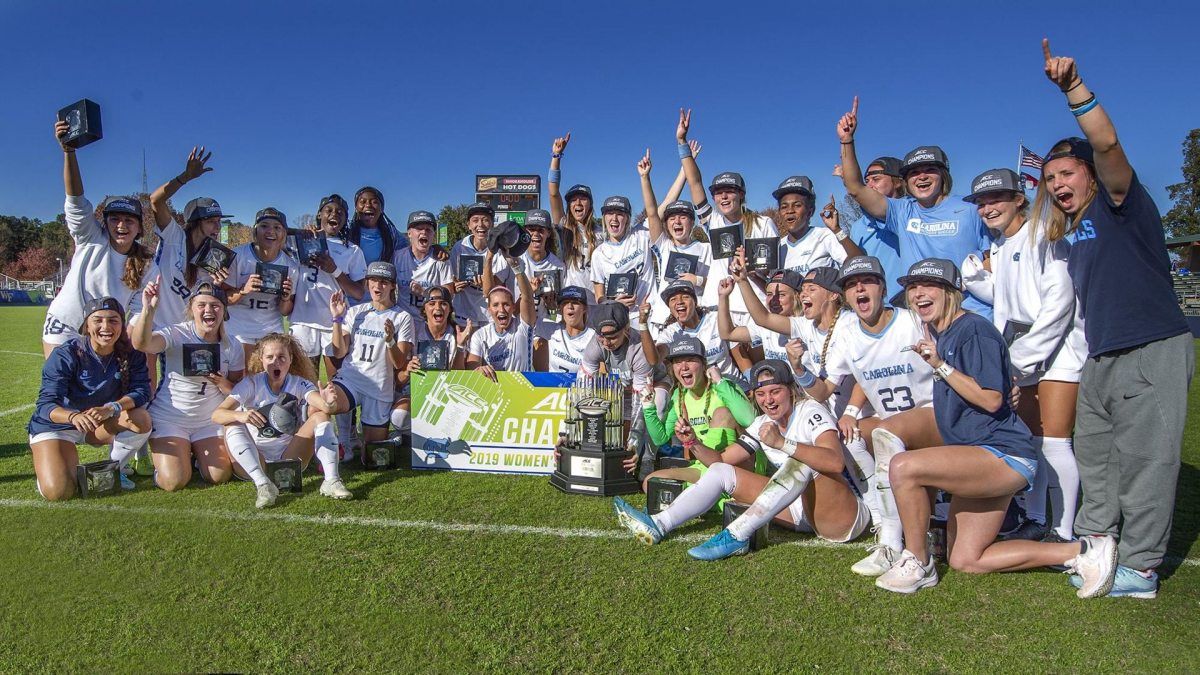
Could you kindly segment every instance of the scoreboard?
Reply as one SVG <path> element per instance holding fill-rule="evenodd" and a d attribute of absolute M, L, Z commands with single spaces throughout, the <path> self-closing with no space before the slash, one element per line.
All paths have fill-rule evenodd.
<path fill-rule="evenodd" d="M 511 219 L 523 225 L 526 211 L 540 208 L 540 197 L 541 177 L 537 175 L 475 175 L 476 201 L 488 204 L 495 212 L 496 223 Z"/>

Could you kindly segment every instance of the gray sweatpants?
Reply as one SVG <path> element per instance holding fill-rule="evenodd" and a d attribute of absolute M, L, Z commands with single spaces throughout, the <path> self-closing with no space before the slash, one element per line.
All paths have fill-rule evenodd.
<path fill-rule="evenodd" d="M 1193 336 L 1184 334 L 1114 354 L 1085 360 L 1078 397 L 1074 446 L 1083 496 L 1074 527 L 1077 535 L 1108 534 L 1119 536 L 1119 564 L 1139 570 L 1156 568 L 1163 562 L 1171 530 L 1177 480 L 1180 466 L 1182 437 L 1188 406 L 1188 391 L 1194 367 Z"/>

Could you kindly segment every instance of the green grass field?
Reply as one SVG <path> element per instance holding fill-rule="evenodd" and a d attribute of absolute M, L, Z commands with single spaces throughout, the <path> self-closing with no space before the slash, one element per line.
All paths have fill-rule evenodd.
<path fill-rule="evenodd" d="M 696 523 L 658 547 L 644 548 L 618 531 L 607 499 L 561 495 L 543 478 L 416 472 L 346 472 L 357 500 L 339 504 L 316 495 L 319 477 L 309 474 L 303 494 L 263 513 L 253 510 L 254 489 L 246 482 L 208 488 L 195 479 L 187 490 L 167 495 L 139 477 L 137 491 L 109 498 L 48 505 L 36 493 L 25 427 L 40 379 L 40 326 L 45 308 L 0 308 L 0 592 L 0 672 L 148 670 L 163 671 L 329 670 L 415 671 L 521 670 L 556 671 L 778 671 L 791 670 L 1194 671 L 1200 668 L 1200 545 L 1200 420 L 1194 415 L 1187 430 L 1169 564 L 1158 600 L 1077 600 L 1064 575 L 1046 571 L 978 577 L 944 571 L 941 585 L 910 597 L 890 595 L 848 571 L 866 544 L 830 546 L 773 531 L 773 546 L 747 557 L 707 565 L 686 558 L 686 548 L 720 528 L 716 520 Z M 87 447 L 83 459 L 98 459 L 102 451 Z"/>

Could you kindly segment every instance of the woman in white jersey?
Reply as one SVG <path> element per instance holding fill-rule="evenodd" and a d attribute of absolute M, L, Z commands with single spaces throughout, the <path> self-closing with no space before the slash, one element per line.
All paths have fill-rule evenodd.
<path fill-rule="evenodd" d="M 631 205 L 629 199 L 623 196 L 612 196 L 604 200 L 601 210 L 603 223 L 604 240 L 598 243 L 591 257 L 591 280 L 596 297 L 617 301 L 632 309 L 641 305 L 654 287 L 654 263 L 650 247 L 650 238 L 648 230 L 631 222 Z M 617 283 L 619 278 L 627 282 L 629 273 L 633 275 L 633 283 Z M 641 330 L 640 322 L 634 327 Z"/>
<path fill-rule="evenodd" d="M 748 552 L 750 534 L 770 521 L 800 532 L 811 532 L 828 541 L 843 542 L 856 538 L 869 525 L 869 511 L 843 478 L 843 449 L 831 413 L 796 387 L 790 367 L 784 361 L 764 360 L 751 369 L 755 405 L 761 413 L 700 479 L 677 497 L 668 508 L 652 517 L 617 498 L 613 501 L 619 522 L 646 544 L 658 543 L 666 534 L 708 510 L 726 492 L 739 501 L 753 504 L 744 514 L 708 541 L 687 551 L 694 558 L 711 561 Z M 750 458 L 761 452 L 775 473 L 767 477 L 725 462 L 739 457 Z"/>
<path fill-rule="evenodd" d="M 376 262 L 368 265 L 366 280 L 370 301 L 349 308 L 343 295 L 334 293 L 329 308 L 334 324 L 332 340 L 335 355 L 343 360 L 341 368 L 331 382 L 335 387 L 335 412 L 341 420 L 345 414 L 358 410 L 363 428 L 364 453 L 366 443 L 386 440 L 389 422 L 399 431 L 405 424 L 408 412 L 396 406 L 395 369 L 405 370 L 413 353 L 413 322 L 411 316 L 400 308 L 395 299 L 398 292 L 395 268 L 390 263 Z"/>
<path fill-rule="evenodd" d="M 240 346 L 225 334 L 226 294 L 210 282 L 200 283 L 189 295 L 190 319 L 153 330 L 165 291 L 158 282 L 150 282 L 143 291 L 142 321 L 135 326 L 131 336 L 134 347 L 149 355 L 162 355 L 164 380 L 149 408 L 153 423 L 150 442 L 156 485 L 169 492 L 183 489 L 191 479 L 193 463 L 198 467 L 202 479 L 211 485 L 227 482 L 232 478 L 232 462 L 224 442 L 222 426 L 212 421 L 212 415 L 242 378 L 245 370 L 244 354 Z"/>
<path fill-rule="evenodd" d="M 414 324 L 414 349 L 408 365 L 405 377 L 417 369 L 428 369 L 441 361 L 440 352 L 445 353 L 445 365 L 437 369 L 452 370 L 464 369 L 469 340 L 475 329 L 474 321 L 469 320 L 462 326 L 455 324 L 450 293 L 444 287 L 436 287 L 429 290 L 422 308 L 422 319 Z"/>
<path fill-rule="evenodd" d="M 972 180 L 972 193 L 963 199 L 974 204 L 986 225 L 999 234 L 993 242 L 989 259 L 993 322 L 1006 341 L 1021 394 L 1016 412 L 1031 430 L 1038 461 L 1037 479 L 1025 502 L 1026 522 L 1007 538 L 1071 540 L 1079 492 L 1079 481 L 1072 441 L 1078 385 L 1087 349 L 1068 267 L 1069 243 L 1065 240 L 1051 242 L 1028 218 L 1029 203 L 1016 173 L 1008 169 L 992 169 Z M 1047 503 L 1054 518 L 1052 529 L 1047 530 Z"/>
<path fill-rule="evenodd" d="M 566 286 L 557 293 L 558 310 L 561 317 L 559 322 L 553 323 L 547 321 L 539 322 L 535 331 L 533 362 L 534 370 L 544 372 L 579 372 L 584 354 L 588 346 L 596 340 L 595 330 L 588 325 L 587 295 L 584 288 L 577 286 Z"/>
<path fill-rule="evenodd" d="M 285 251 L 287 228 L 285 215 L 277 209 L 268 207 L 256 213 L 252 241 L 234 249 L 236 256 L 229 276 L 224 287 L 229 297 L 229 319 L 226 330 L 242 345 L 248 363 L 250 354 L 258 340 L 267 334 L 283 332 L 283 318 L 293 311 L 299 271 L 298 263 Z"/>
<path fill-rule="evenodd" d="M 551 216 L 560 245 L 558 249 L 566 267 L 566 274 L 562 285 L 576 285 L 587 289 L 589 306 L 595 304 L 597 300 L 591 281 L 590 267 L 592 254 L 600 240 L 595 216 L 592 192 L 589 186 L 576 183 L 564 193 L 560 193 L 561 173 L 561 161 L 571 137 L 569 132 L 563 137 L 554 139 L 548 179 L 548 190 Z"/>
<path fill-rule="evenodd" d="M 469 206 L 467 212 L 467 225 L 468 235 L 452 247 L 450 255 L 450 272 L 454 279 L 452 287 L 455 318 L 459 324 L 470 320 L 477 326 L 485 325 L 488 320 L 486 294 L 483 283 L 483 258 L 487 251 L 488 233 L 494 225 L 494 211 L 489 204 L 478 202 Z M 511 274 L 503 257 L 494 257 L 490 269 L 495 281 L 512 289 Z"/>
<path fill-rule="evenodd" d="M 495 381 L 497 371 L 523 371 L 531 368 L 533 330 L 536 317 L 534 307 L 532 286 L 525 272 L 524 262 L 517 258 L 507 258 L 507 263 L 514 273 L 517 284 L 521 291 L 519 304 L 507 287 L 500 285 L 491 288 L 487 294 L 490 322 L 478 330 L 471 336 L 465 367 L 476 371 Z M 490 248 L 485 256 L 484 266 L 490 265 L 493 254 Z"/>
<path fill-rule="evenodd" d="M 283 333 L 272 333 L 258 340 L 247 364 L 247 374 L 212 414 L 212 421 L 225 427 L 225 443 L 236 464 L 233 472 L 240 478 L 253 480 L 257 493 L 255 507 L 261 509 L 273 505 L 278 497 L 278 490 L 261 467 L 268 461 L 299 459 L 305 468 L 316 453 L 325 475 L 319 494 L 336 499 L 348 499 L 352 496 L 340 479 L 338 463 L 338 442 L 330 418 L 335 408 L 335 389 L 331 384 L 318 391 L 312 365 L 295 339 Z M 284 424 L 284 428 L 275 427 L 277 422 Z"/>
<path fill-rule="evenodd" d="M 324 358 L 327 373 L 332 377 L 340 362 L 334 362 L 332 344 L 332 322 L 329 312 L 329 300 L 335 292 L 340 291 L 353 303 L 360 301 L 365 295 L 364 281 L 366 264 L 361 248 L 344 238 L 349 206 L 340 195 L 333 194 L 320 200 L 312 234 L 325 237 L 328 250 L 308 260 L 299 260 L 301 281 L 296 291 L 295 305 L 289 319 L 289 331 L 303 347 L 306 354 L 312 361 L 316 372 L 320 373 L 320 361 Z"/>
<path fill-rule="evenodd" d="M 673 198 L 664 208 L 660 209 L 650 177 L 652 165 L 648 151 L 638 164 L 649 239 L 656 253 L 658 263 L 655 289 L 665 289 L 673 280 L 680 279 L 691 283 L 698 292 L 703 291 L 712 261 L 710 246 L 694 239 L 695 214 L 691 203 Z M 657 293 L 650 293 L 651 312 L 648 327 L 655 338 L 663 328 L 671 314 L 666 303 Z"/>
<path fill-rule="evenodd" d="M 436 217 L 430 211 L 413 211 L 408 217 L 406 235 L 409 246 L 396 251 L 392 261 L 396 271 L 397 296 L 396 304 L 414 320 L 420 317 L 420 306 L 430 288 L 445 287 L 451 291 L 453 287 L 449 263 L 444 259 L 439 259 L 433 250 L 436 234 Z"/>
<path fill-rule="evenodd" d="M 708 365 L 717 368 L 723 376 L 742 383 L 742 374 L 735 364 L 731 354 L 730 344 L 720 336 L 718 312 L 701 308 L 698 303 L 696 289 L 689 282 L 679 279 L 670 283 L 660 294 L 670 313 L 667 323 L 656 339 L 657 353 L 651 362 L 655 364 L 665 359 L 668 346 L 677 334 L 688 334 L 697 337 L 704 345 Z"/>
<path fill-rule="evenodd" d="M 748 283 L 744 293 L 735 290 L 739 284 L 732 275 L 720 282 L 718 290 L 718 318 L 719 336 L 723 340 L 746 345 L 757 344 L 761 346 L 765 358 L 788 360 L 787 347 L 790 340 L 801 338 L 804 333 L 803 318 L 797 315 L 800 306 L 799 295 L 803 282 L 803 275 L 794 270 L 779 269 L 768 275 L 766 306 L 760 301 Z M 729 299 L 734 292 L 740 292 L 752 320 L 745 325 L 735 325 L 729 309 Z M 769 319 L 755 314 L 757 309 L 774 317 Z"/>
<path fill-rule="evenodd" d="M 527 250 L 519 256 L 525 264 L 527 274 L 534 292 L 534 301 L 536 313 L 536 326 L 548 321 L 554 323 L 557 319 L 555 307 L 557 290 L 564 286 L 565 266 L 561 259 L 553 252 L 554 240 L 549 211 L 541 209 L 527 211 L 523 228 L 529 235 L 530 241 Z M 486 268 L 484 274 L 484 288 L 489 291 L 496 283 L 496 275 Z M 516 286 L 515 293 L 519 302 L 520 296 L 520 288 Z M 505 262 L 505 269 L 511 275 Z"/>
<path fill-rule="evenodd" d="M 779 267 L 796 270 L 803 274 L 816 267 L 839 267 L 848 255 L 859 255 L 863 253 L 845 232 L 835 234 L 828 226 L 812 227 L 811 220 L 816 211 L 813 183 L 809 177 L 801 175 L 786 178 L 772 194 L 777 201 L 781 220 L 779 224 L 787 234 L 780 239 Z"/>
<path fill-rule="evenodd" d="M 97 220 L 93 206 L 84 196 L 84 189 L 75 149 L 62 144 L 71 127 L 65 121 L 55 124 L 55 133 L 64 155 L 65 220 L 75 245 L 68 272 L 61 288 L 48 308 L 42 334 L 44 356 L 48 358 L 53 349 L 78 335 L 78 328 L 83 322 L 83 306 L 90 300 L 110 296 L 126 308 L 141 288 L 152 259 L 152 253 L 140 243 L 143 233 L 143 208 L 137 197 L 114 197 L 106 199 L 101 205 L 103 223 Z"/>

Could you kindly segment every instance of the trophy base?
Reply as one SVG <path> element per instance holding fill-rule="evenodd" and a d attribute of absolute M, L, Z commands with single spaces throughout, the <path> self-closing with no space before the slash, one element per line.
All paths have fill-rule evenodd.
<path fill-rule="evenodd" d="M 282 492 L 302 493 L 303 489 L 302 480 L 302 463 L 298 458 L 276 461 L 267 461 L 264 468 L 269 480 Z"/>
<path fill-rule="evenodd" d="M 629 455 L 622 450 L 598 452 L 564 447 L 560 452 L 559 462 L 550 479 L 551 484 L 561 491 L 568 493 L 601 496 L 612 496 L 638 493 L 641 485 L 636 477 L 626 472 L 622 462 Z"/>
<path fill-rule="evenodd" d="M 740 516 L 748 509 L 750 505 L 730 500 L 725 503 L 723 509 L 723 526 L 727 528 L 730 524 Z M 765 547 L 767 543 L 769 530 L 769 522 L 754 532 L 749 539 L 750 551 L 756 551 Z"/>
<path fill-rule="evenodd" d="M 119 463 L 113 460 L 103 460 L 77 465 L 76 470 L 76 478 L 79 495 L 84 498 L 88 498 L 114 494 L 120 491 Z"/>
<path fill-rule="evenodd" d="M 651 516 L 669 507 L 688 485 L 685 481 L 654 477 L 649 480 L 647 486 L 647 511 Z"/>
<path fill-rule="evenodd" d="M 660 470 L 678 468 L 689 468 L 693 461 L 682 457 L 657 456 L 655 460 L 655 470 Z"/>
<path fill-rule="evenodd" d="M 367 443 L 362 456 L 363 468 L 372 471 L 396 469 L 412 470 L 411 436 L 406 434 L 398 438 L 377 442 Z"/>

